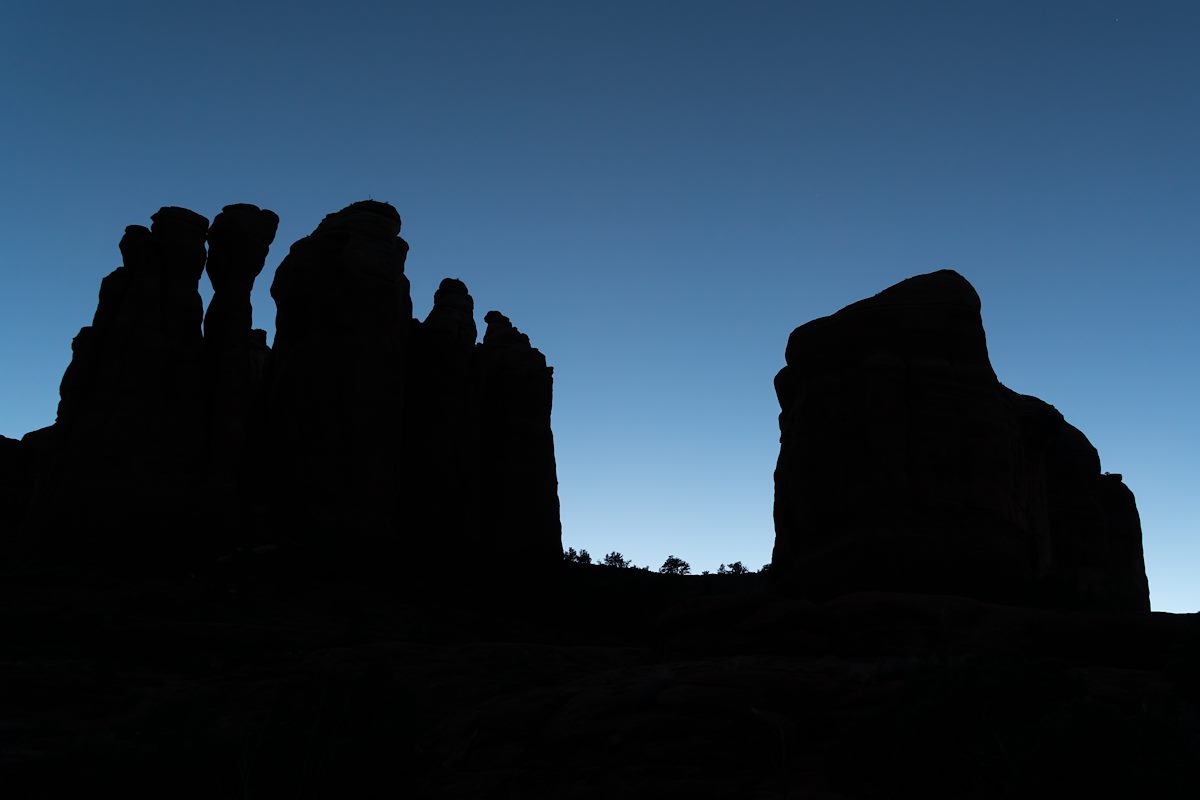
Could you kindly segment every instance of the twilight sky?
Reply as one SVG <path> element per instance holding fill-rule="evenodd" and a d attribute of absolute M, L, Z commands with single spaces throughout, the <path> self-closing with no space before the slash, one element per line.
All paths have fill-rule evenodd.
<path fill-rule="evenodd" d="M 283 221 L 255 293 L 256 324 L 273 334 L 272 273 L 292 242 L 310 232 L 325 214 L 368 196 L 393 203 L 403 216 L 416 314 L 424 318 L 441 277 L 458 276 L 472 289 L 479 320 L 492 307 L 509 315 L 556 367 L 554 416 L 565 544 L 600 554 L 614 549 L 652 568 L 674 553 L 700 571 L 737 559 L 756 568 L 771 558 L 772 473 L 779 442 L 772 382 L 791 329 L 912 275 L 950 266 L 979 290 L 993 365 L 1007 386 L 1051 402 L 1098 447 L 1105 471 L 1120 472 L 1138 497 L 1153 606 L 1168 611 L 1200 610 L 1200 414 L 1197 410 L 1200 278 L 1200 2 L 854 2 L 664 1 L 210 3 L 14 1 L 0 23 L 0 434 L 14 437 L 51 423 L 72 337 L 93 315 L 100 279 L 120 263 L 119 236 L 163 205 L 184 205 L 212 218 L 225 203 L 248 202 L 274 209 Z"/>

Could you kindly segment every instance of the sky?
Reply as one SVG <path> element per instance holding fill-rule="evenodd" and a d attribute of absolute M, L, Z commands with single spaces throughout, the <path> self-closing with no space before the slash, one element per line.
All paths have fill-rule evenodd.
<path fill-rule="evenodd" d="M 212 218 L 224 204 L 246 201 L 275 210 L 283 221 L 254 295 L 255 323 L 273 335 L 272 273 L 292 242 L 308 234 L 325 214 L 365 197 L 391 202 L 402 214 L 416 315 L 424 318 L 441 277 L 464 279 L 475 298 L 478 321 L 489 308 L 506 313 L 555 366 L 554 424 L 565 546 L 622 554 L 652 568 L 676 554 L 698 571 L 738 560 L 754 568 L 770 560 L 778 409 L 772 386 L 791 329 L 915 274 L 953 267 L 980 292 L 992 363 L 1004 384 L 1053 404 L 1099 448 L 1103 470 L 1121 473 L 1138 498 L 1153 607 L 1164 611 L 1200 611 L 1200 423 L 1196 409 L 1200 230 L 1200 4 L 1189 2 L 854 2 L 670 1 L 229 3 L 15 1 L 6 5 L 0 39 L 0 433 L 13 438 L 52 422 L 72 336 L 92 319 L 100 280 L 121 262 L 117 245 L 126 224 L 145 224 L 161 205 L 182 205 Z"/>

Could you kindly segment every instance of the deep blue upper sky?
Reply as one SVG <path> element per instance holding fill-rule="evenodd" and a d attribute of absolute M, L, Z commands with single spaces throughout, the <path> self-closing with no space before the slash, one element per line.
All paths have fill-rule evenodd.
<path fill-rule="evenodd" d="M 253 202 L 280 213 L 280 233 L 255 292 L 256 324 L 273 330 L 270 277 L 292 242 L 311 231 L 324 214 L 367 196 L 393 203 L 404 217 L 415 308 L 423 318 L 441 277 L 462 277 L 476 298 L 477 317 L 494 307 L 508 314 L 557 367 L 554 411 L 565 544 L 600 554 L 613 549 L 653 567 L 674 553 L 701 570 L 739 559 L 756 568 L 771 557 L 772 472 L 778 447 L 773 383 L 790 329 L 916 273 L 952 266 L 979 289 L 993 363 L 1005 384 L 1053 403 L 1098 446 L 1105 471 L 1121 472 L 1139 499 L 1154 607 L 1177 612 L 1200 609 L 1198 346 L 1200 159 L 1200 4 L 1189 2 L 732 2 L 126 3 L 17 2 L 0 24 L 0 320 L 0 432 L 11 437 L 51 423 L 72 335 L 92 318 L 100 279 L 119 263 L 120 233 L 164 205 L 183 205 L 211 217 L 229 202 Z"/>

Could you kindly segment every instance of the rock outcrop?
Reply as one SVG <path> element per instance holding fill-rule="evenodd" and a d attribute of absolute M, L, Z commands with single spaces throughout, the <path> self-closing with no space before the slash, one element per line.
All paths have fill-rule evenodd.
<path fill-rule="evenodd" d="M 481 389 L 481 514 L 490 526 L 490 547 L 502 563 L 513 565 L 539 565 L 561 556 L 561 533 L 553 437 L 550 425 L 553 369 L 547 365 L 544 355 L 499 311 L 490 311 L 485 317 L 487 328 L 478 352 Z"/>
<path fill-rule="evenodd" d="M 252 332 L 252 309 L 250 296 L 255 280 L 261 272 L 280 221 L 274 212 L 248 204 L 233 204 L 225 207 L 216 217 L 207 234 L 208 248 L 206 270 L 213 288 L 213 296 L 204 317 L 204 339 L 209 346 L 241 347 Z"/>
<path fill-rule="evenodd" d="M 128 226 L 120 244 L 124 264 L 103 280 L 93 325 L 82 328 L 72 343 L 72 359 L 61 382 L 58 415 L 54 427 L 26 437 L 43 454 L 45 465 L 36 481 L 30 519 L 34 528 L 69 538 L 85 548 L 105 549 L 121 541 L 167 540 L 190 526 L 195 514 L 194 492 L 203 475 L 204 378 L 201 325 L 203 306 L 197 287 L 206 260 L 205 243 L 208 219 L 187 209 L 167 206 L 153 215 L 151 228 Z"/>
<path fill-rule="evenodd" d="M 474 302 L 462 281 L 447 277 L 435 293 L 433 310 L 415 330 L 406 406 L 405 447 L 409 470 L 406 482 L 412 494 L 410 523 L 416 528 L 409 541 L 422 558 L 434 563 L 461 563 L 465 551 L 482 570 L 527 577 L 551 573 L 562 557 L 556 470 L 550 421 L 553 371 L 544 358 L 503 314 L 493 310 L 484 317 L 488 326 L 482 343 L 476 344 L 477 329 L 473 316 Z"/>
<path fill-rule="evenodd" d="M 400 237 L 401 219 L 392 205 L 364 200 L 325 217 L 313 233 L 295 243 L 276 271 L 270 292 L 277 305 L 275 340 L 270 362 L 264 422 L 265 461 L 271 506 L 281 533 L 299 540 L 389 540 L 401 516 L 400 467 L 405 375 L 412 310 L 408 279 L 403 272 L 409 245 Z"/>
<path fill-rule="evenodd" d="M 207 236 L 208 246 L 206 270 L 214 292 L 204 318 L 204 339 L 208 385 L 207 432 L 206 448 L 207 478 L 206 502 L 218 528 L 233 533 L 246 524 L 244 509 L 257 486 L 249 460 L 249 447 L 257 414 L 256 405 L 263 390 L 264 373 L 270 352 L 265 331 L 253 327 L 251 294 L 255 280 L 262 271 L 279 222 L 276 213 L 247 203 L 226 206 L 215 218 Z"/>
<path fill-rule="evenodd" d="M 467 561 L 483 570 L 551 573 L 562 555 L 551 422 L 551 371 L 541 353 L 500 314 L 491 311 L 483 343 L 478 345 L 473 300 L 462 280 L 447 277 L 436 290 L 432 309 L 423 322 L 415 321 L 404 267 L 408 246 L 399 236 L 400 218 L 391 206 L 367 200 L 328 216 L 311 236 L 297 243 L 277 271 L 271 292 L 278 306 L 276 338 L 270 360 L 264 419 L 270 514 L 285 537 L 326 548 L 340 542 L 374 552 L 389 551 L 407 561 L 464 572 Z"/>
<path fill-rule="evenodd" d="M 78 334 L 62 385 L 58 421 L 20 441 L 0 440 L 0 521 L 10 528 L 25 521 L 43 545 L 67 544 L 63 551 L 135 564 L 232 552 L 265 544 L 299 545 L 317 559 L 394 566 L 400 558 L 422 564 L 429 575 L 477 577 L 489 572 L 553 575 L 562 555 L 551 423 L 551 368 L 504 316 L 492 311 L 484 343 L 478 345 L 473 300 L 461 279 L 444 279 L 423 324 L 413 318 L 400 216 L 390 204 L 364 200 L 327 216 L 311 235 L 297 242 L 277 270 L 270 290 L 277 304 L 276 346 L 268 348 L 265 331 L 253 329 L 251 294 L 280 222 L 274 212 L 247 204 L 227 205 L 213 222 L 185 209 L 165 208 L 153 216 L 153 228 L 130 226 L 120 244 L 125 264 L 103 280 L 95 322 Z M 214 289 L 205 314 L 196 283 L 206 267 Z"/>
<path fill-rule="evenodd" d="M 423 323 L 414 323 L 412 355 L 405 408 L 405 487 L 411 499 L 408 537 L 410 553 L 426 564 L 459 563 L 462 553 L 480 554 L 479 461 L 480 424 L 476 348 L 477 330 L 473 315 L 474 302 L 463 281 L 446 277 L 434 295 L 433 307 Z"/>
<path fill-rule="evenodd" d="M 1149 610 L 1138 518 L 1132 495 L 1116 475 L 1101 475 L 1096 449 L 1054 407 L 1001 386 L 989 361 L 977 293 L 965 279 L 950 270 L 910 278 L 874 296 L 795 329 L 788 342 L 785 367 L 774 381 L 780 404 L 781 449 L 776 474 L 774 576 L 786 587 L 821 598 L 855 590 L 889 590 L 957 594 L 1016 603 L 1125 611 Z"/>

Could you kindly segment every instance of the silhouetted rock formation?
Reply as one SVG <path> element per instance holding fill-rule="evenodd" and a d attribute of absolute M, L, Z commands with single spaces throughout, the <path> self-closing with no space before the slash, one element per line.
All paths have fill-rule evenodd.
<path fill-rule="evenodd" d="M 460 563 L 465 552 L 481 567 L 552 572 L 562 554 L 551 424 L 551 371 L 525 338 L 509 325 L 506 335 L 491 331 L 479 346 L 471 296 L 462 280 L 445 278 L 435 294 L 433 308 L 423 323 L 415 322 L 404 265 L 408 247 L 399 236 L 400 218 L 391 206 L 367 200 L 328 216 L 311 236 L 297 243 L 277 271 L 271 292 L 278 305 L 276 342 L 270 358 L 264 425 L 270 488 L 269 511 L 285 537 L 325 545 L 350 539 L 403 553 L 406 559 L 433 564 Z"/>
<path fill-rule="evenodd" d="M 477 339 L 477 327 L 473 317 L 474 303 L 464 282 L 454 278 L 444 278 L 434 296 L 434 305 L 421 327 L 431 336 L 469 348 L 473 348 Z"/>
<path fill-rule="evenodd" d="M 328 215 L 311 235 L 295 243 L 275 274 L 271 290 L 278 307 L 275 347 L 267 347 L 265 331 L 253 329 L 250 295 L 279 225 L 275 213 L 246 203 L 226 206 L 209 228 L 206 218 L 185 209 L 166 207 L 154 215 L 152 229 L 130 225 L 120 243 L 125 264 L 103 280 L 94 324 L 79 331 L 62 384 L 58 421 L 49 427 L 0 444 L 0 521 L 27 520 L 43 545 L 72 540 L 65 552 L 127 560 L 132 550 L 152 560 L 232 551 L 241 545 L 294 544 L 313 546 L 318 558 L 368 559 L 387 554 L 434 566 L 463 561 L 464 552 L 477 567 L 554 573 L 561 551 L 550 409 L 551 373 L 543 356 L 496 311 L 485 344 L 477 345 L 472 298 L 462 280 L 444 279 L 424 324 L 413 319 L 400 217 L 389 204 L 365 200 Z M 206 266 L 215 293 L 205 315 L 196 285 Z"/>
<path fill-rule="evenodd" d="M 61 401 L 55 426 L 35 437 L 38 447 L 47 454 L 45 472 L 39 476 L 31 519 L 34 526 L 102 548 L 151 535 L 163 540 L 176 536 L 196 513 L 195 490 L 203 475 L 205 382 L 201 350 L 202 303 L 197 286 L 204 267 L 207 219 L 184 208 L 166 207 L 154 214 L 152 227 L 128 226 L 120 244 L 124 264 L 103 280 L 93 326 L 82 328 L 72 344 L 73 357 L 60 386 Z"/>
<path fill-rule="evenodd" d="M 412 309 L 408 280 L 403 273 L 409 245 L 399 236 L 402 221 L 392 205 L 364 200 L 325 217 L 313 234 L 295 243 L 276 272 L 270 291 L 277 305 L 276 334 L 271 360 L 266 413 L 266 438 L 272 501 L 285 533 L 300 539 L 345 540 L 391 538 L 401 514 L 400 469 L 404 384 Z"/>
<path fill-rule="evenodd" d="M 246 473 L 250 430 L 255 414 L 254 406 L 262 390 L 263 374 L 270 353 L 265 331 L 253 328 L 251 297 L 254 281 L 262 270 L 280 220 L 274 212 L 248 204 L 227 205 L 214 220 L 207 237 L 209 247 L 206 268 L 214 292 L 204 319 L 204 336 L 209 384 L 207 457 L 208 469 L 207 503 L 220 528 L 236 530 L 241 524 L 245 499 L 241 490 L 257 482 Z"/>
<path fill-rule="evenodd" d="M 250 296 L 255 280 L 262 270 L 280 220 L 274 212 L 248 204 L 227 205 L 217 216 L 207 234 L 208 248 L 206 269 L 213 288 L 213 296 L 204 317 L 204 339 L 211 345 L 243 346 L 252 329 L 252 310 Z"/>
<path fill-rule="evenodd" d="M 545 356 L 531 345 L 528 337 L 513 326 L 509 319 L 497 311 L 489 311 L 485 317 L 487 327 L 479 352 L 481 391 L 481 515 L 491 529 L 485 531 L 500 562 L 511 568 L 546 564 L 561 557 L 561 532 L 553 438 L 550 424 L 553 369 L 547 366 Z"/>
<path fill-rule="evenodd" d="M 367 201 L 330 215 L 278 269 L 279 336 L 274 353 L 251 327 L 249 292 L 276 227 L 273 213 L 229 205 L 207 233 L 214 298 L 201 333 L 195 284 L 205 232 L 196 214 L 168 208 L 124 239 L 125 265 L 105 281 L 95 323 L 77 337 L 56 425 L 0 442 L 0 532 L 9 533 L 32 493 L 42 552 L 0 548 L 0 747 L 0 783 L 7 797 L 297 797 L 668 797 L 979 798 L 1107 796 L 1192 799 L 1200 740 L 1200 615 L 1106 613 L 1145 609 L 1137 506 L 1118 475 L 1101 475 L 1095 449 L 1049 405 L 1001 387 L 989 364 L 976 293 L 954 272 L 920 276 L 794 332 L 778 382 L 783 440 L 777 476 L 778 539 L 772 572 L 689 577 L 562 562 L 551 417 L 552 369 L 507 317 L 492 310 L 480 344 L 466 284 L 444 279 L 424 323 L 412 319 L 399 217 L 391 206 Z M 1010 602 L 1084 606 L 1084 611 L 1017 606 Z M 1004 605 L 936 592 L 995 597 Z"/>
<path fill-rule="evenodd" d="M 475 344 L 477 330 L 473 317 L 473 300 L 461 280 L 446 278 L 436 292 L 432 311 L 416 330 L 406 407 L 405 442 L 410 469 L 407 484 L 412 490 L 411 519 L 417 534 L 408 544 L 433 563 L 460 562 L 464 548 L 481 571 L 526 576 L 551 574 L 561 559 L 561 537 L 553 440 L 550 426 L 552 373 L 543 356 L 500 312 L 492 311 L 485 316 L 488 327 L 482 344 Z"/>
<path fill-rule="evenodd" d="M 989 362 L 978 296 L 966 280 L 950 270 L 910 278 L 870 298 L 797 328 L 789 339 L 785 366 L 775 380 L 780 406 L 781 449 L 776 474 L 776 541 L 771 573 L 784 584 L 818 597 L 865 589 L 951 593 L 1013 602 L 1141 612 L 1149 609 L 1138 519 L 1132 496 L 1117 476 L 1101 475 L 1096 450 L 1052 406 L 1001 386 Z"/>
<path fill-rule="evenodd" d="M 413 325 L 414 339 L 405 407 L 406 486 L 411 498 L 407 547 L 422 563 L 441 564 L 461 562 L 462 553 L 469 552 L 482 563 L 487 561 L 480 550 L 479 465 L 479 394 L 476 363 L 476 327 L 473 316 L 473 301 L 463 281 L 446 277 L 435 294 L 433 307 L 423 323 Z"/>

